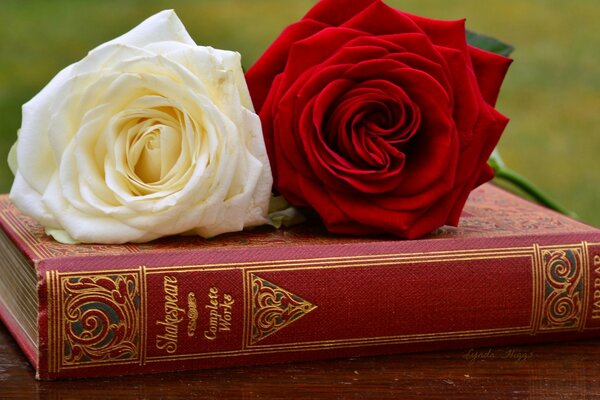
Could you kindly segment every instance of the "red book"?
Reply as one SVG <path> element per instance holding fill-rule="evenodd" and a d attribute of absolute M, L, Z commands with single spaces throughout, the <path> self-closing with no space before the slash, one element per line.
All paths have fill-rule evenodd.
<path fill-rule="evenodd" d="M 488 184 L 472 193 L 458 228 L 444 228 L 419 241 L 402 241 L 391 237 L 353 238 L 329 235 L 313 223 L 278 231 L 267 228 L 205 240 L 200 238 L 170 238 L 143 245 L 62 245 L 42 234 L 44 229 L 19 213 L 4 196 L 0 198 L 1 249 L 0 274 L 0 315 L 43 380 L 129 374 L 327 358 L 589 338 L 600 335 L 600 231 L 527 202 Z"/>

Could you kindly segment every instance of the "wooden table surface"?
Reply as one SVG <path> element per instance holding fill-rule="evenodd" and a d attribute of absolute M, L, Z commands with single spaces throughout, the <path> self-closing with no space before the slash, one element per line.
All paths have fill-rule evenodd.
<path fill-rule="evenodd" d="M 33 370 L 4 326 L 0 322 L 0 399 L 106 399 L 117 398 L 140 399 L 176 398 L 187 399 L 336 399 L 522 399 L 600 399 L 600 341 L 589 341 L 505 348 L 478 349 L 476 354 L 472 351 L 459 351 L 389 356 L 213 370 L 73 381 L 41 382 L 35 380 Z"/>

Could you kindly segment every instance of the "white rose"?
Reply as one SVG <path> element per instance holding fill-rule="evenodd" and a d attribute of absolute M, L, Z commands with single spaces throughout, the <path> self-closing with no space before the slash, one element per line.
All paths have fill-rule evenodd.
<path fill-rule="evenodd" d="M 62 242 L 116 243 L 149 241 L 168 234 L 193 233 L 208 237 L 266 223 L 272 180 L 258 116 L 254 112 L 242 70 L 238 53 L 197 46 L 173 11 L 164 11 L 148 19 L 128 33 L 93 50 L 85 58 L 61 71 L 44 89 L 23 107 L 23 119 L 18 139 L 10 157 L 15 178 L 10 197 L 18 208 L 44 225 L 48 233 Z"/>

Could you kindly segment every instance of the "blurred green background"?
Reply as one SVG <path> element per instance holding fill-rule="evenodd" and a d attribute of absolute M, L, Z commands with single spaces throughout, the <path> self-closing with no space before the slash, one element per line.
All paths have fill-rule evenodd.
<path fill-rule="evenodd" d="M 596 0 L 387 0 L 388 4 L 416 14 L 443 19 L 467 18 L 468 29 L 497 37 L 516 46 L 513 63 L 497 107 L 512 120 L 499 146 L 507 165 L 529 178 L 566 208 L 573 210 L 586 222 L 600 227 L 600 44 L 597 25 L 600 20 L 600 2 Z M 20 125 L 20 106 L 38 92 L 59 70 L 83 57 L 90 49 L 127 31 L 152 14 L 164 8 L 174 8 L 198 44 L 240 51 L 243 55 L 245 68 L 249 67 L 284 27 L 300 18 L 317 1 L 313 0 L 39 0 L 0 0 L 0 191 L 7 192 L 12 182 L 12 176 L 4 161 Z"/>

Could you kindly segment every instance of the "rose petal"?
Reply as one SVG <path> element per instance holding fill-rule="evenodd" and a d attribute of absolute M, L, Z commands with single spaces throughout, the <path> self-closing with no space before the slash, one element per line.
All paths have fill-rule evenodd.
<path fill-rule="evenodd" d="M 412 32 L 421 33 L 422 31 L 416 23 L 404 13 L 390 7 L 380 1 L 375 1 L 369 7 L 365 8 L 362 12 L 358 13 L 342 25 L 343 27 L 367 32 L 372 35 L 381 35 Z"/>
<path fill-rule="evenodd" d="M 327 26 L 320 22 L 309 20 L 303 20 L 286 28 L 282 33 L 269 47 L 262 57 L 247 71 L 245 75 L 249 91 L 252 95 L 252 101 L 257 112 L 261 113 L 265 101 L 269 93 L 269 86 L 261 82 L 272 82 L 275 77 L 286 67 L 288 54 L 290 50 L 290 46 L 297 41 L 310 36 Z"/>
<path fill-rule="evenodd" d="M 336 26 L 342 25 L 344 23 L 355 15 L 360 13 L 374 3 L 379 3 L 381 0 L 321 0 L 305 15 L 304 19 L 311 19 L 322 22 L 329 25 Z"/>
<path fill-rule="evenodd" d="M 512 60 L 509 58 L 469 46 L 469 53 L 473 63 L 473 67 L 482 96 L 489 105 L 494 106 L 496 102 L 501 86 Z"/>
<path fill-rule="evenodd" d="M 450 48 L 460 51 L 464 55 L 468 54 L 466 39 L 465 20 L 448 21 L 426 18 L 404 13 L 420 27 L 430 39 L 432 43 L 438 46 Z"/>
<path fill-rule="evenodd" d="M 150 17 L 128 32 L 110 41 L 103 44 L 99 48 L 110 46 L 123 44 L 141 48 L 159 42 L 167 41 L 168 42 L 179 42 L 190 45 L 195 46 L 195 43 L 173 10 L 164 10 Z"/>

